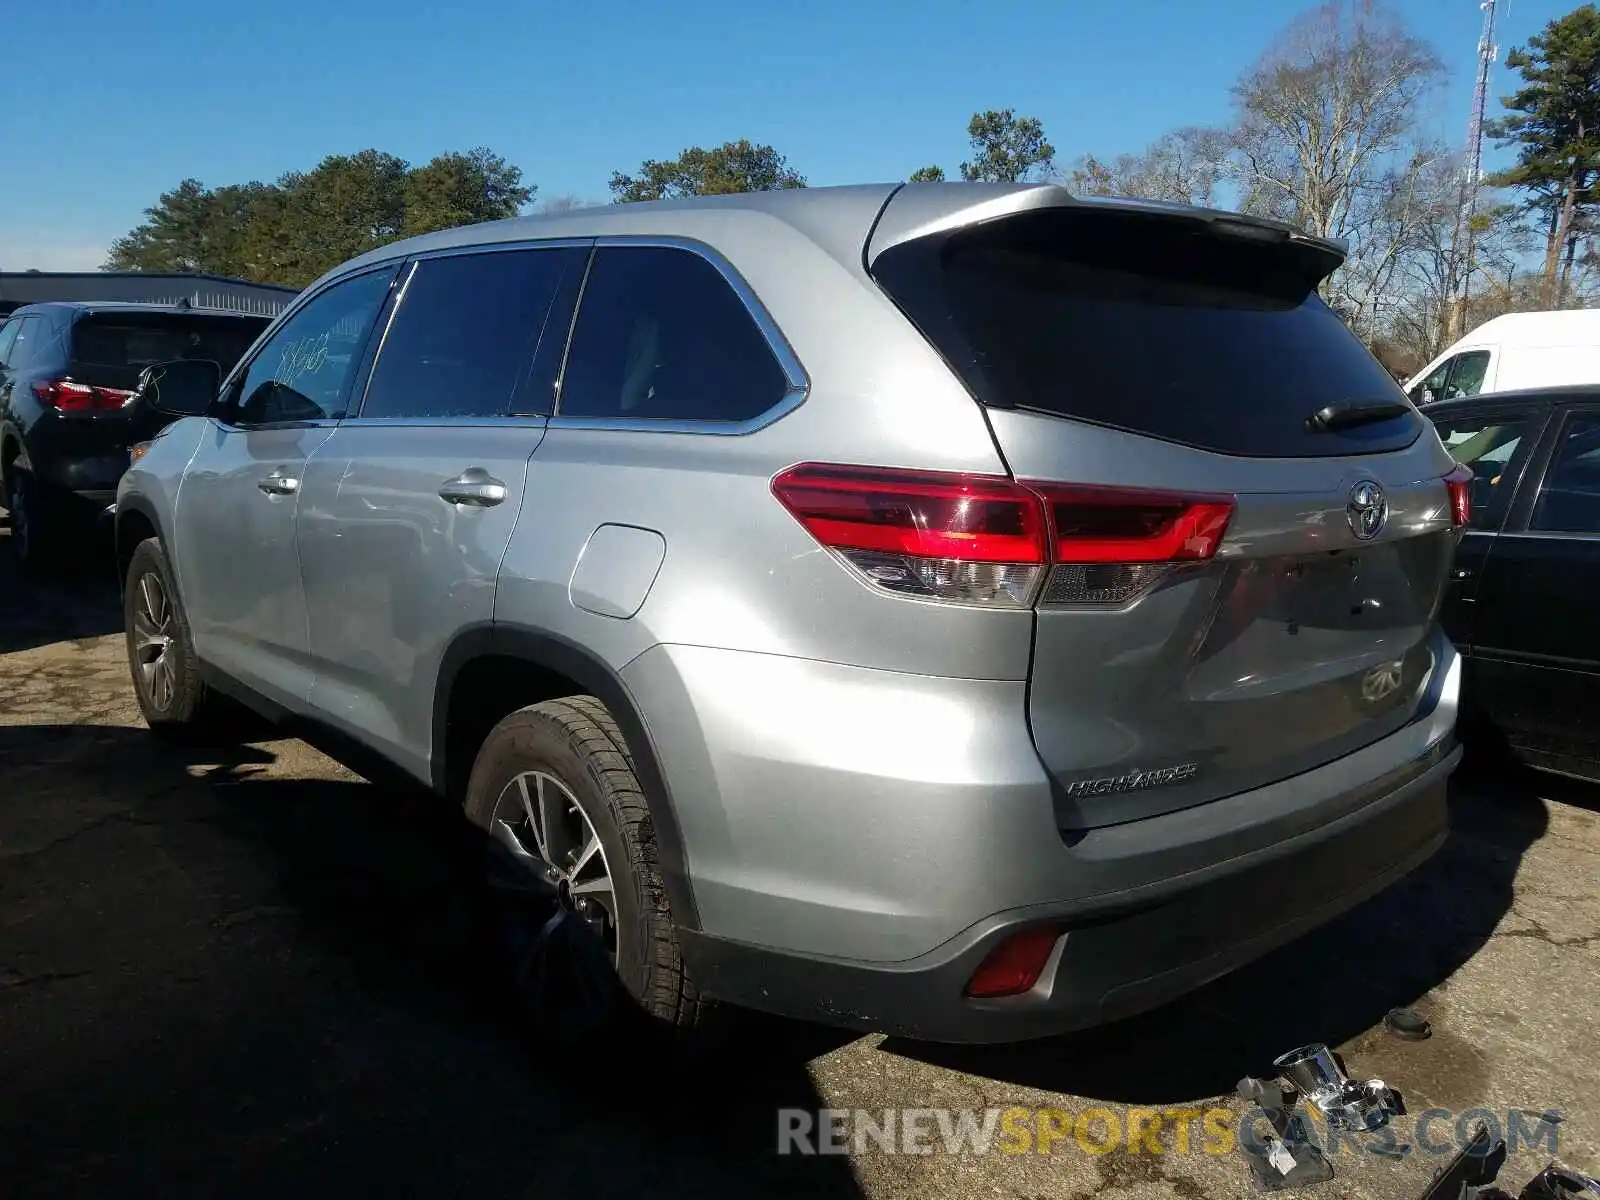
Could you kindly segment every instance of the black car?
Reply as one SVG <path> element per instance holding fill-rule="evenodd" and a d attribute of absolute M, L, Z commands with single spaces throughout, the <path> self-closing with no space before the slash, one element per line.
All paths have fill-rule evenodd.
<path fill-rule="evenodd" d="M 179 358 L 214 359 L 225 374 L 271 320 L 267 317 L 171 305 L 112 303 L 54 302 L 18 307 L 0 327 L 0 500 L 10 513 L 12 551 L 24 568 L 35 569 L 60 557 L 76 527 L 111 503 L 134 442 L 153 435 L 163 421 L 134 397 L 144 367 Z"/>
<path fill-rule="evenodd" d="M 1473 469 L 1471 521 L 1458 550 L 1444 612 L 1445 628 L 1465 658 L 1467 711 L 1496 730 L 1516 756 L 1532 767 L 1600 781 L 1600 387 L 1582 387 L 1500 393 L 1432 404 L 1425 409 L 1456 459 Z"/>

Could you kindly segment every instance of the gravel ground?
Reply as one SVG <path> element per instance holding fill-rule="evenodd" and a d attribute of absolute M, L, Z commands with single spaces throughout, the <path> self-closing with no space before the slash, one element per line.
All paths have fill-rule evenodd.
<path fill-rule="evenodd" d="M 4 565 L 0 577 L 0 1193 L 10 1196 L 396 1195 L 738 1197 L 1223 1197 L 1253 1194 L 1244 1159 L 1169 1110 L 1241 1107 L 1224 1098 L 1240 1075 L 1265 1072 L 1274 1054 L 1311 1039 L 1333 1043 L 1360 1077 L 1378 1075 L 1403 1092 L 1410 1115 L 1394 1122 L 1394 1142 L 1417 1142 L 1424 1109 L 1560 1110 L 1559 1157 L 1600 1172 L 1600 1059 L 1591 1028 L 1600 1004 L 1600 834 L 1596 790 L 1518 777 L 1462 777 L 1453 796 L 1455 831 L 1443 852 L 1407 880 L 1334 924 L 1166 1009 L 1105 1030 L 1005 1049 L 951 1049 L 848 1034 L 746 1014 L 728 1020 L 717 1050 L 688 1066 L 582 1046 L 551 1047 L 520 1024 L 485 971 L 477 915 L 455 853 L 461 824 L 435 800 L 377 788 L 294 739 L 183 754 L 154 747 L 139 722 L 127 680 L 115 587 L 93 572 L 46 587 L 23 585 Z M 889 1153 L 871 1137 L 844 1155 L 777 1155 L 779 1108 L 867 1110 L 1014 1110 L 989 1153 Z M 1309 1195 L 1402 1198 L 1418 1195 L 1443 1158 L 1417 1148 L 1401 1159 L 1348 1148 L 1334 1157 L 1338 1178 Z M 1434 1022 L 1430 1041 L 1402 1043 L 1380 1030 L 1385 1010 L 1415 1002 Z M 1513 1195 L 1550 1155 L 1544 1146 L 1518 1150 L 1500 1176 Z M 1066 1130 L 1089 1108 L 1109 1110 L 1041 1155 L 1013 1131 Z M 1108 1117 L 1123 1135 L 1131 1116 L 1155 1134 L 1104 1152 Z M 1433 1141 L 1452 1139 L 1450 1119 L 1432 1124 Z"/>

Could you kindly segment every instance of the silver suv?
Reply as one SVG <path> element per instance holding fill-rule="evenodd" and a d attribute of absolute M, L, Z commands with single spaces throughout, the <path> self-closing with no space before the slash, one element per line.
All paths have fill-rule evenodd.
<path fill-rule="evenodd" d="M 822 189 L 614 207 L 462 228 L 390 245 L 339 268 L 305 291 L 225 379 L 194 361 L 153 369 L 144 390 L 178 420 L 141 451 L 118 491 L 117 522 L 132 673 L 143 715 L 158 734 L 193 730 L 223 693 L 345 752 L 360 770 L 389 766 L 455 800 L 483 832 L 494 891 L 528 907 L 513 952 L 544 1020 L 591 1022 L 624 1005 L 681 1026 L 713 999 L 928 1039 L 996 1042 L 1102 1022 L 1189 990 L 1354 905 L 1422 862 L 1445 838 L 1460 666 L 1436 619 L 1468 493 L 1431 427 L 1316 293 L 1341 248 L 1250 217 L 1173 207 L 1082 202 L 1056 187 L 949 184 Z"/>

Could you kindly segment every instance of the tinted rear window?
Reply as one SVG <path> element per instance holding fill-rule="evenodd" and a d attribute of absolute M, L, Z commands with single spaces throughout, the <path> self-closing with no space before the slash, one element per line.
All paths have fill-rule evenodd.
<path fill-rule="evenodd" d="M 1197 222 L 1140 214 L 1049 209 L 913 240 L 882 253 L 872 265 L 877 280 L 946 358 L 979 400 L 990 405 L 1034 409 L 1239 456 L 1315 456 L 1389 450 L 1411 444 L 1424 426 L 1415 413 L 1334 432 L 1310 432 L 1305 419 L 1331 402 L 1405 399 L 1391 377 L 1314 292 L 1317 272 L 1295 249 L 1212 233 Z"/>
<path fill-rule="evenodd" d="M 152 364 L 179 359 L 207 359 L 219 362 L 224 375 L 239 359 L 269 322 L 264 318 L 189 317 L 161 314 L 97 314 L 84 317 L 73 328 L 73 357 L 74 363 L 132 369 L 135 373 Z"/>

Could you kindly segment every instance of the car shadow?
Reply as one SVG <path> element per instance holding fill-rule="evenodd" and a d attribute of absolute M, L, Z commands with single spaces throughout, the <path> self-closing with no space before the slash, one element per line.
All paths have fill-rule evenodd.
<path fill-rule="evenodd" d="M 158 746 L 143 729 L 104 725 L 0 726 L 0 1116 L 0 1171 L 8 1195 L 256 1195 L 315 1194 L 760 1197 L 860 1195 L 845 1158 L 777 1155 L 778 1109 L 822 1106 L 806 1064 L 852 1035 L 753 1015 L 732 1017 L 718 1039 L 692 1053 L 651 1042 L 580 1039 L 559 1044 L 529 1025 L 493 963 L 480 886 L 480 836 L 440 801 L 351 779 L 274 778 L 267 767 L 303 752 L 297 742 L 181 751 Z"/>
<path fill-rule="evenodd" d="M 119 632 L 123 629 L 122 609 L 109 532 L 88 531 L 72 553 L 63 556 L 61 567 L 45 579 L 30 579 L 20 574 L 10 552 L 8 527 L 0 522 L 0 654 L 31 649 L 63 641 L 96 637 Z"/>
<path fill-rule="evenodd" d="M 1413 1004 L 1428 1013 L 1427 992 L 1446 981 L 1481 948 L 1512 905 L 1514 880 L 1524 851 L 1544 833 L 1549 819 L 1540 797 L 1552 795 L 1560 781 L 1474 769 L 1456 775 L 1450 795 L 1452 832 L 1438 854 L 1404 879 L 1327 925 L 1172 1003 L 1115 1024 L 1036 1042 L 1000 1047 L 930 1046 L 890 1039 L 880 1049 L 923 1062 L 1037 1088 L 1137 1105 L 1177 1104 L 1230 1093 L 1243 1075 L 1273 1076 L 1272 1059 L 1308 1041 L 1340 1046 L 1374 1029 L 1391 1008 Z M 1433 1045 L 1439 1046 L 1452 1036 L 1447 1028 L 1435 1028 Z M 1473 1080 L 1453 1080 L 1463 1095 L 1473 1095 Z M 1272 900 L 1262 896 L 1264 919 Z"/>

